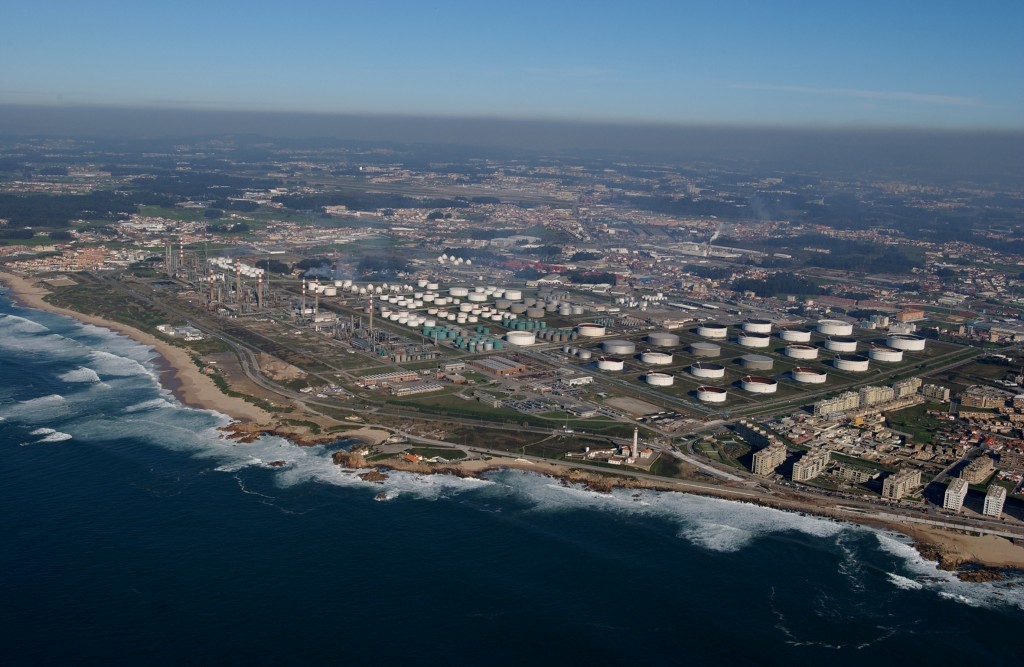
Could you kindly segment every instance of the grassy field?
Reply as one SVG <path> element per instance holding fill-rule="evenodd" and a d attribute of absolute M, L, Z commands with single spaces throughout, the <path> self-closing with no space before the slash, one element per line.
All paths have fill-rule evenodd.
<path fill-rule="evenodd" d="M 926 414 L 928 410 L 947 411 L 948 405 L 940 403 L 924 403 L 901 410 L 887 413 L 887 425 L 896 430 L 911 434 L 915 442 L 922 443 L 931 441 L 933 434 L 947 422 Z"/>

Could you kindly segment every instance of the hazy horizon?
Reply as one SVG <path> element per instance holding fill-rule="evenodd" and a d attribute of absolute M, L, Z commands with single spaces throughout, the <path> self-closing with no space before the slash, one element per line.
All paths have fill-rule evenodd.
<path fill-rule="evenodd" d="M 679 124 L 642 124 L 440 116 L 287 113 L 100 107 L 60 107 L 0 105 L 0 126 L 8 137 L 69 137 L 114 141 L 198 139 L 229 136 L 257 140 L 369 142 L 377 144 L 446 146 L 462 148 L 590 156 L 643 158 L 676 161 L 722 161 L 755 162 L 780 168 L 833 171 L 882 171 L 911 169 L 935 175 L 956 170 L 970 177 L 1005 180 L 1024 180 L 1024 131 L 967 130 L 908 128 Z"/>

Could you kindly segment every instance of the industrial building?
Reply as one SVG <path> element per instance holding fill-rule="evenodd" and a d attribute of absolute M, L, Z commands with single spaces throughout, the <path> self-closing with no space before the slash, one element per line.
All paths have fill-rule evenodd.
<path fill-rule="evenodd" d="M 524 373 L 528 370 L 525 365 L 503 357 L 494 356 L 471 361 L 472 365 L 491 374 L 501 377 L 509 377 Z"/>

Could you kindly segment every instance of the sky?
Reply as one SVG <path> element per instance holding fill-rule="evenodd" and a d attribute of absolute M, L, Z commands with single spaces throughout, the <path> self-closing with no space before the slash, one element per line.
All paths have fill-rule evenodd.
<path fill-rule="evenodd" d="M 53 1 L 6 3 L 0 26 L 0 105 L 99 106 L 365 114 L 383 114 L 684 124 L 1024 129 L 1024 1 L 831 1 L 571 2 L 323 1 L 171 2 Z"/>

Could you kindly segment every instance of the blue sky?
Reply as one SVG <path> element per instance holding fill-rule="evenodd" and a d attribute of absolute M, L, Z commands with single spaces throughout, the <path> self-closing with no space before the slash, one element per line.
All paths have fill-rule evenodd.
<path fill-rule="evenodd" d="M 1024 129 L 1024 2 L 819 1 L 815 2 L 533 2 L 215 2 L 94 2 L 6 2 L 0 26 L 0 104 L 99 105 L 344 113 L 380 113 L 688 123 L 891 126 Z"/>

